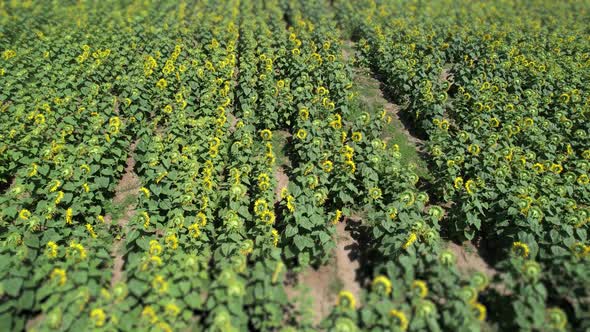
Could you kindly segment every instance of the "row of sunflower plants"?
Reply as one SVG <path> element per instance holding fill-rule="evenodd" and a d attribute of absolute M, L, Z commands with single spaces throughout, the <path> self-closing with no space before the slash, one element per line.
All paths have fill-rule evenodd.
<path fill-rule="evenodd" d="M 495 255 L 502 257 L 516 243 L 530 248 L 530 258 L 538 260 L 545 270 L 541 279 L 550 291 L 547 301 L 566 303 L 573 308 L 567 313 L 574 327 L 581 328 L 588 325 L 587 308 L 588 280 L 584 276 L 587 271 L 588 247 L 587 241 L 588 203 L 588 99 L 583 86 L 588 79 L 587 40 L 577 37 L 584 18 L 582 5 L 543 3 L 530 18 L 520 20 L 521 5 L 501 6 L 462 3 L 453 9 L 456 15 L 442 15 L 441 4 L 424 5 L 394 4 L 387 1 L 367 1 L 341 6 L 341 19 L 353 25 L 351 33 L 358 39 L 358 49 L 362 63 L 372 68 L 404 106 L 406 112 L 429 138 L 428 146 L 436 176 L 435 187 L 438 195 L 445 201 L 455 203 L 448 213 L 452 226 L 448 229 L 461 239 L 479 237 L 498 243 Z M 535 19 L 548 17 L 548 12 L 555 13 L 563 20 L 550 20 L 548 27 L 538 26 Z M 491 31 L 485 30 L 491 21 L 497 22 Z M 572 16 L 567 15 L 573 8 L 582 14 Z M 408 17 L 398 14 L 408 12 L 416 13 Z M 466 26 L 459 32 L 457 23 Z M 474 21 L 468 11 L 477 15 Z"/>
<path fill-rule="evenodd" d="M 7 37 L 3 42 L 3 84 L 7 87 L 2 94 L 3 124 L 9 124 L 13 131 L 3 138 L 3 150 L 11 185 L 2 195 L 2 253 L 4 257 L 2 271 L 2 323 L 5 330 L 23 330 L 26 321 L 36 316 L 44 317 L 27 328 L 40 329 L 83 329 L 98 315 L 91 315 L 88 304 L 110 287 L 112 262 L 111 247 L 119 230 L 108 218 L 107 202 L 113 197 L 115 187 L 123 171 L 131 139 L 132 119 L 126 116 L 130 105 L 116 94 L 115 82 L 125 73 L 126 58 L 130 53 L 113 51 L 114 45 L 125 44 L 125 35 L 106 36 L 111 27 L 106 27 L 104 13 L 114 7 L 99 5 L 81 8 L 81 4 L 57 7 L 55 3 L 45 3 L 38 7 L 23 7 L 12 3 L 7 19 L 10 23 L 32 14 L 44 17 L 45 25 L 3 32 Z M 73 11 L 85 9 L 90 17 L 84 22 L 71 21 Z M 157 16 L 166 6 L 142 15 Z M 18 38 L 18 34 L 27 32 L 36 38 Z M 67 39 L 62 36 L 65 30 L 73 31 Z M 116 10 L 130 9 L 118 4 Z M 128 87 L 123 81 L 119 86 Z"/>

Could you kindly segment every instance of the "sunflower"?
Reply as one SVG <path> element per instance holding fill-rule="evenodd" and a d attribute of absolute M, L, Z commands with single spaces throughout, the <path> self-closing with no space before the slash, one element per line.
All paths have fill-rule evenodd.
<path fill-rule="evenodd" d="M 590 178 L 587 174 L 583 174 L 579 176 L 577 180 L 578 184 L 583 185 L 588 185 L 590 182 Z"/>
<path fill-rule="evenodd" d="M 335 129 L 340 129 L 342 128 L 341 115 L 337 113 L 333 115 L 335 119 L 329 123 L 330 126 Z"/>
<path fill-rule="evenodd" d="M 336 225 L 336 223 L 337 225 L 342 217 L 342 211 L 339 209 L 337 209 L 335 213 L 334 218 L 332 220 L 332 224 Z"/>
<path fill-rule="evenodd" d="M 140 190 L 143 194 L 144 197 L 148 199 L 150 198 L 150 193 L 149 189 L 148 189 L 145 187 L 141 187 Z"/>
<path fill-rule="evenodd" d="M 548 308 L 546 311 L 546 320 L 550 327 L 554 329 L 560 330 L 564 330 L 566 328 L 567 324 L 567 315 L 559 308 Z"/>
<path fill-rule="evenodd" d="M 552 164 L 550 168 L 551 172 L 553 172 L 555 174 L 560 174 L 563 170 L 563 166 L 559 164 Z"/>
<path fill-rule="evenodd" d="M 49 241 L 46 246 L 46 256 L 51 259 L 54 258 L 56 258 L 58 254 L 58 249 L 59 249 L 58 245 L 54 242 L 53 241 Z"/>
<path fill-rule="evenodd" d="M 275 216 L 274 212 L 270 210 L 265 210 L 260 216 L 260 220 L 266 224 L 270 225 L 274 224 L 275 220 Z"/>
<path fill-rule="evenodd" d="M 415 194 L 411 190 L 407 190 L 403 192 L 402 192 L 399 197 L 399 200 L 404 203 L 406 207 L 412 206 L 415 202 L 416 198 Z"/>
<path fill-rule="evenodd" d="M 268 211 L 268 204 L 265 199 L 260 198 L 262 199 L 256 199 L 254 206 L 254 211 L 257 216 L 259 216 L 263 214 L 267 209 Z"/>
<path fill-rule="evenodd" d="M 417 316 L 422 317 L 424 318 L 429 317 L 436 313 L 436 306 L 433 302 L 426 300 L 420 300 L 416 306 L 416 312 Z"/>
<path fill-rule="evenodd" d="M 54 268 L 50 275 L 50 279 L 53 280 L 57 279 L 57 283 L 61 286 L 63 286 L 67 281 L 67 275 L 65 270 L 60 268 Z"/>
<path fill-rule="evenodd" d="M 301 108 L 299 111 L 299 117 L 303 120 L 307 120 L 309 117 L 309 112 L 307 108 Z"/>
<path fill-rule="evenodd" d="M 521 257 L 526 258 L 529 256 L 530 251 L 528 245 L 524 243 L 517 241 L 518 242 L 514 242 L 512 246 L 512 252 L 516 255 Z"/>
<path fill-rule="evenodd" d="M 169 234 L 165 239 L 165 243 L 170 249 L 174 250 L 178 248 L 178 243 L 179 243 L 177 235 L 172 233 L 173 234 Z"/>
<path fill-rule="evenodd" d="M 442 207 L 435 205 L 431 205 L 428 210 L 428 214 L 432 217 L 439 221 L 441 221 L 444 216 L 444 210 Z"/>
<path fill-rule="evenodd" d="M 522 272 L 525 278 L 531 281 L 536 282 L 539 278 L 542 272 L 541 266 L 536 262 L 534 261 L 529 260 L 524 263 L 522 268 Z"/>
<path fill-rule="evenodd" d="M 351 137 L 354 142 L 359 142 L 361 141 L 363 136 L 361 132 L 353 132 Z"/>
<path fill-rule="evenodd" d="M 152 286 L 155 291 L 159 294 L 163 294 L 167 292 L 168 290 L 168 282 L 161 276 L 160 275 L 156 275 L 152 281 Z"/>
<path fill-rule="evenodd" d="M 438 125 L 439 128 L 446 131 L 447 130 L 449 129 L 449 121 L 445 119 L 443 119 L 443 121 L 442 119 Z"/>
<path fill-rule="evenodd" d="M 354 174 L 356 171 L 356 164 L 351 160 L 347 160 L 346 162 L 345 160 L 345 165 L 348 171 L 352 174 Z"/>
<path fill-rule="evenodd" d="M 196 223 L 193 223 L 187 228 L 189 232 L 190 235 L 194 238 L 198 238 L 200 235 L 200 225 Z"/>
<path fill-rule="evenodd" d="M 387 212 L 388 217 L 392 220 L 396 218 L 398 213 L 398 209 L 394 207 L 390 207 Z"/>
<path fill-rule="evenodd" d="M 492 117 L 490 120 L 490 126 L 494 128 L 495 128 L 499 127 L 500 123 L 499 119 L 495 117 Z"/>
<path fill-rule="evenodd" d="M 391 294 L 392 290 L 392 286 L 391 282 L 386 276 L 380 275 L 374 279 L 372 283 L 372 287 L 373 291 L 375 291 L 379 293 L 384 292 L 386 296 L 387 295 Z"/>
<path fill-rule="evenodd" d="M 409 322 L 406 316 L 402 311 L 397 311 L 399 310 L 392 309 L 389 313 L 390 316 L 396 321 L 393 323 L 403 331 L 407 330 L 409 323 Z"/>
<path fill-rule="evenodd" d="M 372 199 L 377 200 L 381 198 L 382 196 L 382 192 L 380 188 L 376 187 L 373 187 L 369 189 L 369 195 Z"/>
<path fill-rule="evenodd" d="M 90 318 L 94 324 L 95 327 L 103 327 L 106 321 L 106 315 L 103 309 L 97 308 L 99 309 L 93 309 L 90 314 Z"/>
<path fill-rule="evenodd" d="M 533 170 L 538 174 L 544 173 L 545 169 L 544 165 L 540 163 L 537 163 L 533 165 Z"/>
<path fill-rule="evenodd" d="M 157 240 L 151 240 L 149 243 L 149 249 L 148 251 L 150 255 L 160 256 L 162 252 L 162 248 L 160 244 Z"/>
<path fill-rule="evenodd" d="M 151 324 L 154 324 L 158 322 L 158 318 L 154 310 L 151 306 L 148 305 L 143 309 L 141 314 L 142 318 L 146 318 Z"/>
<path fill-rule="evenodd" d="M 341 291 L 338 295 L 337 302 L 337 306 L 348 309 L 350 309 L 354 310 L 356 306 L 356 301 L 354 296 L 351 292 L 347 291 Z"/>
<path fill-rule="evenodd" d="M 484 321 L 486 318 L 487 310 L 485 306 L 483 304 L 479 303 L 476 302 L 476 303 L 471 304 L 471 306 L 474 312 L 476 318 L 480 321 Z"/>
<path fill-rule="evenodd" d="M 296 133 L 296 137 L 301 140 L 305 140 L 307 137 L 307 131 L 305 129 L 301 128 Z"/>
<path fill-rule="evenodd" d="M 461 288 L 460 292 L 460 296 L 465 303 L 471 303 L 469 304 L 476 303 L 478 296 L 478 291 L 473 287 L 469 286 L 465 286 Z"/>
<path fill-rule="evenodd" d="M 181 309 L 173 302 L 169 302 L 171 303 L 166 304 L 165 309 L 166 315 L 174 317 L 178 316 L 179 313 L 180 315 Z"/>
<path fill-rule="evenodd" d="M 582 258 L 588 256 L 590 253 L 590 246 L 584 245 L 586 244 L 579 242 L 575 242 L 570 248 L 570 249 L 574 255 L 578 258 Z"/>
<path fill-rule="evenodd" d="M 156 87 L 160 89 L 160 90 L 164 90 L 167 86 L 167 82 L 166 80 L 162 78 L 163 79 L 161 79 L 156 83 Z"/>
<path fill-rule="evenodd" d="M 271 232 L 271 233 L 273 240 L 273 244 L 276 248 L 277 247 L 279 240 L 279 234 L 277 230 L 273 228 Z"/>
<path fill-rule="evenodd" d="M 479 155 L 481 148 L 476 144 L 470 144 L 468 147 L 468 152 L 475 156 Z"/>
<path fill-rule="evenodd" d="M 333 170 L 333 164 L 330 160 L 326 160 L 321 163 L 321 166 L 324 172 L 329 173 Z"/>
<path fill-rule="evenodd" d="M 288 211 L 292 213 L 295 211 L 295 198 L 291 195 L 287 195 L 286 197 L 287 203 L 286 203 Z"/>
<path fill-rule="evenodd" d="M 464 183 L 464 181 L 462 177 L 456 177 L 454 180 L 454 188 L 458 190 L 462 188 Z"/>
<path fill-rule="evenodd" d="M 414 280 L 412 283 L 411 287 L 414 294 L 423 299 L 428 295 L 428 288 L 426 282 L 425 282 L 421 280 Z"/>
<path fill-rule="evenodd" d="M 73 212 L 72 208 L 68 208 L 66 211 L 65 218 L 66 224 L 71 225 L 73 222 Z"/>
<path fill-rule="evenodd" d="M 97 234 L 96 234 L 92 225 L 88 223 L 87 222 L 86 226 L 85 226 L 88 232 L 92 238 L 97 238 Z"/>
<path fill-rule="evenodd" d="M 273 135 L 272 136 L 272 131 L 268 129 L 263 129 L 265 130 L 260 131 L 260 135 L 262 139 L 266 141 L 270 141 L 271 140 Z"/>
<path fill-rule="evenodd" d="M 465 188 L 468 194 L 472 195 L 474 194 L 474 190 L 476 186 L 475 181 L 474 181 L 471 179 L 470 179 L 465 182 Z"/>
<path fill-rule="evenodd" d="M 417 233 L 412 232 L 408 237 L 402 247 L 402 248 L 407 250 L 418 238 L 416 234 Z"/>
<path fill-rule="evenodd" d="M 31 214 L 31 212 L 30 211 L 26 209 L 22 209 L 19 213 L 19 218 L 23 220 L 28 220 L 30 218 Z"/>
<path fill-rule="evenodd" d="M 483 291 L 488 285 L 489 283 L 489 279 L 487 275 L 482 272 L 478 271 L 471 276 L 470 284 L 474 287 L 479 291 Z"/>

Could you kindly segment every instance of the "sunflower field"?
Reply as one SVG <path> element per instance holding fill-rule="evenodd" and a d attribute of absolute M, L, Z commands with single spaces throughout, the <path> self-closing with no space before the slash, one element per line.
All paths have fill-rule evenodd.
<path fill-rule="evenodd" d="M 274 331 L 281 332 L 430 331 L 590 331 L 590 1 L 341 0 L 0 0 L 0 331 Z M 367 81 L 372 83 L 383 105 L 372 104 Z M 421 162 L 423 167 L 409 160 L 408 146 Z"/>

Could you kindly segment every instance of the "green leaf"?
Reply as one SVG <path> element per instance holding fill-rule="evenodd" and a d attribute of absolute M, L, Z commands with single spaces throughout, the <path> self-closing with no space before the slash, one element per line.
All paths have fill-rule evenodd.
<path fill-rule="evenodd" d="M 18 302 L 17 306 L 22 310 L 29 310 L 33 309 L 34 306 L 35 292 L 34 290 L 25 290 L 18 300 Z"/>
<path fill-rule="evenodd" d="M 37 249 L 38 247 L 39 249 L 39 239 L 37 235 L 30 233 L 25 233 L 24 238 L 24 242 L 28 247 Z"/>
<path fill-rule="evenodd" d="M 202 299 L 200 295 L 196 292 L 192 292 L 184 297 L 185 302 L 192 310 L 201 309 L 202 305 Z"/>
<path fill-rule="evenodd" d="M 306 248 L 307 242 L 307 238 L 300 235 L 296 235 L 293 240 L 296 247 L 301 251 Z"/>
<path fill-rule="evenodd" d="M 148 285 L 144 282 L 139 281 L 135 279 L 134 279 L 128 282 L 129 291 L 137 297 L 141 297 L 148 289 Z"/>
<path fill-rule="evenodd" d="M 3 282 L 4 286 L 5 293 L 13 297 L 16 297 L 19 293 L 23 283 L 23 279 L 21 278 L 8 278 L 10 279 L 7 279 Z"/>

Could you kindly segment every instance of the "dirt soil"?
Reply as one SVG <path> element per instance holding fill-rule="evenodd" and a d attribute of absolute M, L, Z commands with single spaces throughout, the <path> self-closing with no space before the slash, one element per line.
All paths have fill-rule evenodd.
<path fill-rule="evenodd" d="M 275 172 L 275 177 L 277 181 L 277 185 L 275 189 L 276 202 L 280 201 L 281 199 L 281 191 L 288 186 L 289 182 L 289 179 L 282 166 L 279 166 Z"/>
<path fill-rule="evenodd" d="M 457 258 L 457 266 L 460 272 L 467 275 L 476 271 L 482 272 L 491 278 L 498 272 L 495 269 L 488 265 L 477 252 L 477 248 L 470 242 L 466 242 L 462 245 L 459 245 L 452 242 L 448 242 L 448 248 L 454 253 Z"/>
<path fill-rule="evenodd" d="M 121 179 L 115 189 L 115 195 L 113 199 L 113 204 L 122 204 L 129 201 L 130 196 L 137 196 L 141 185 L 138 175 L 134 172 L 135 162 L 133 154 L 137 145 L 137 141 L 131 144 L 129 156 L 127 160 L 125 169 Z M 114 243 L 111 255 L 113 258 L 113 273 L 111 281 L 111 286 L 122 280 L 123 276 L 124 260 L 122 250 L 123 239 L 121 238 Z M 118 225 L 124 229 L 126 229 L 128 223 L 132 219 L 136 212 L 134 202 L 125 207 L 123 216 L 116 221 Z M 108 216 L 104 219 L 108 222 L 112 222 L 111 216 Z"/>
<path fill-rule="evenodd" d="M 309 268 L 296 276 L 297 281 L 295 285 L 286 285 L 286 291 L 289 299 L 293 299 L 301 294 L 298 286 L 304 285 L 309 290 L 309 294 L 312 298 L 313 320 L 314 324 L 320 323 L 323 319 L 329 315 L 337 300 L 337 295 L 340 290 L 345 290 L 351 292 L 356 298 L 357 307 L 360 307 L 360 302 L 361 286 L 356 279 L 357 273 L 360 263 L 351 252 L 356 246 L 356 242 L 346 229 L 346 223 L 342 222 L 336 226 L 336 237 L 337 245 L 332 256 L 334 258 L 327 264 L 317 269 Z"/>

